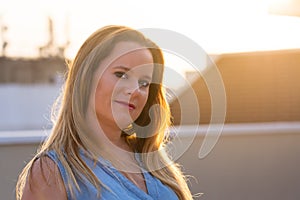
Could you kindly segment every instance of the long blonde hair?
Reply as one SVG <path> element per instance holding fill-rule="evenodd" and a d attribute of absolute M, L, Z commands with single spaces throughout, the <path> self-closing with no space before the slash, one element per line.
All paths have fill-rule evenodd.
<path fill-rule="evenodd" d="M 152 55 L 153 59 L 153 63 L 160 65 L 154 68 L 153 75 L 153 83 L 150 84 L 148 99 L 143 111 L 135 122 L 138 125 L 135 136 L 128 136 L 129 145 L 132 145 L 136 152 L 142 153 L 142 161 L 151 174 L 170 187 L 177 195 L 179 199 L 186 200 L 193 199 L 186 182 L 186 178 L 182 173 L 179 166 L 171 161 L 165 150 L 166 136 L 166 131 L 170 124 L 171 117 L 169 108 L 162 85 L 164 66 L 164 61 L 162 53 L 159 47 L 139 32 L 130 28 L 122 26 L 106 26 L 93 33 L 84 43 L 79 50 L 74 60 L 69 66 L 63 92 L 59 100 L 59 106 L 58 113 L 53 122 L 54 126 L 49 137 L 42 145 L 35 157 L 27 164 L 20 175 L 16 188 L 16 195 L 18 200 L 21 199 L 26 180 L 30 183 L 30 175 L 33 164 L 36 159 L 45 156 L 48 151 L 54 150 L 68 174 L 68 183 L 66 186 L 72 193 L 74 184 L 80 191 L 76 178 L 84 176 L 89 181 L 100 191 L 100 185 L 105 186 L 85 163 L 79 154 L 79 149 L 83 149 L 87 150 L 88 146 L 82 141 L 86 139 L 83 133 L 88 129 L 84 124 L 88 107 L 90 94 L 92 90 L 91 80 L 101 61 L 108 56 L 116 44 L 121 41 L 131 41 L 136 42 L 148 48 Z M 139 131 L 138 127 L 149 126 L 146 133 Z M 149 115 L 150 107 L 152 116 L 151 120 Z M 152 156 L 147 156 L 149 152 L 153 152 Z M 91 158 L 97 160 L 96 155 Z M 153 106 L 158 104 L 159 107 Z"/>

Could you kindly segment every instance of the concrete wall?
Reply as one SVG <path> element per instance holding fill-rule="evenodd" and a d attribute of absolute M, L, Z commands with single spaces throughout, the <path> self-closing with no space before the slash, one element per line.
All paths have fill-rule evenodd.
<path fill-rule="evenodd" d="M 191 175 L 195 178 L 190 180 L 192 193 L 204 193 L 200 199 L 205 200 L 293 200 L 300 199 L 300 127 L 299 123 L 289 123 L 281 125 L 271 123 L 267 126 L 256 124 L 250 125 L 225 125 L 223 132 L 216 145 L 207 157 L 200 159 L 198 157 L 198 153 L 204 137 L 205 129 L 199 129 L 198 133 L 193 141 L 192 145 L 183 154 L 178 161 L 184 168 L 185 173 Z M 27 161 L 31 158 L 39 143 L 35 142 L 28 144 L 12 144 L 17 142 L 12 140 L 5 143 L 9 137 L 0 137 L 0 175 L 1 179 L 0 184 L 0 200 L 10 200 L 14 199 L 14 189 L 18 174 Z M 173 145 L 178 153 L 182 147 L 186 146 L 192 135 L 186 132 L 181 132 L 177 141 Z"/>
<path fill-rule="evenodd" d="M 60 84 L 38 84 L 28 85 L 6 84 L 1 84 L 0 87 L 0 131 L 7 130 L 28 130 L 36 129 L 51 128 L 52 124 L 50 119 L 50 115 L 52 106 L 59 94 L 61 86 Z"/>
<path fill-rule="evenodd" d="M 15 199 L 15 186 L 18 176 L 18 175 L 23 167 L 24 167 L 26 162 L 30 160 L 36 151 L 38 144 L 17 144 L 13 145 L 0 145 L 0 175 L 1 179 L 0 184 L 0 199 L 3 200 L 11 200 Z"/>
<path fill-rule="evenodd" d="M 184 168 L 187 173 L 195 177 L 191 179 L 191 189 L 193 193 L 204 193 L 200 199 L 205 200 L 291 200 L 300 199 L 300 140 L 300 130 L 296 133 L 270 133 L 261 134 L 258 132 L 255 134 L 249 133 L 245 130 L 242 134 L 232 134 L 222 135 L 210 154 L 203 159 L 198 159 L 198 153 L 204 137 L 198 134 L 193 143 L 190 147 L 178 161 Z M 189 139 L 183 136 L 180 141 L 183 143 Z"/>

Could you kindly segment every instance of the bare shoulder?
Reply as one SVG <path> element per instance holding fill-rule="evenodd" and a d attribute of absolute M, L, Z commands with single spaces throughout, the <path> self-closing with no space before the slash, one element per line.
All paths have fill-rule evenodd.
<path fill-rule="evenodd" d="M 33 164 L 32 168 L 25 185 L 23 192 L 22 200 L 49 200 L 47 199 L 67 200 L 67 196 L 63 181 L 58 168 L 55 162 L 45 155 L 44 157 L 36 159 Z"/>

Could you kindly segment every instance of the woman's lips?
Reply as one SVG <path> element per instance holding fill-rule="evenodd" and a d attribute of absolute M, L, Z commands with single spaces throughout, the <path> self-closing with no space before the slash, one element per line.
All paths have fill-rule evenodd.
<path fill-rule="evenodd" d="M 132 103 L 127 103 L 129 102 L 115 100 L 115 102 L 124 106 L 126 106 L 130 109 L 128 110 L 133 110 L 137 107 Z"/>

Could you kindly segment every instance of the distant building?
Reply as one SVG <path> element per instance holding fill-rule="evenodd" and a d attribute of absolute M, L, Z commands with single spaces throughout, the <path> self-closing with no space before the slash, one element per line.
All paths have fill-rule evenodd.
<path fill-rule="evenodd" d="M 24 84 L 46 84 L 51 83 L 49 84 L 55 83 L 59 80 L 66 71 L 67 67 L 66 62 L 63 58 L 58 57 L 40 58 L 31 58 L 33 59 L 25 58 L 18 58 L 0 57 L 0 84 L 7 84 L 11 83 Z"/>
<path fill-rule="evenodd" d="M 227 109 L 225 123 L 240 123 L 286 121 L 300 121 L 300 50 L 284 50 L 280 51 L 255 52 L 247 53 L 242 53 L 224 54 L 215 62 L 221 74 L 225 87 L 227 99 Z M 192 89 L 196 94 L 200 111 L 200 124 L 205 124 L 210 123 L 211 113 L 211 101 L 209 92 L 203 77 L 208 77 L 211 73 L 210 67 L 203 72 L 203 76 L 194 81 L 192 85 Z M 170 104 L 174 124 L 181 124 L 181 110 L 191 110 L 195 109 L 188 103 L 191 98 L 189 90 L 185 90 L 175 99 Z M 191 124 L 195 116 L 190 114 L 183 124 Z M 178 99 L 185 103 L 180 105 Z"/>

